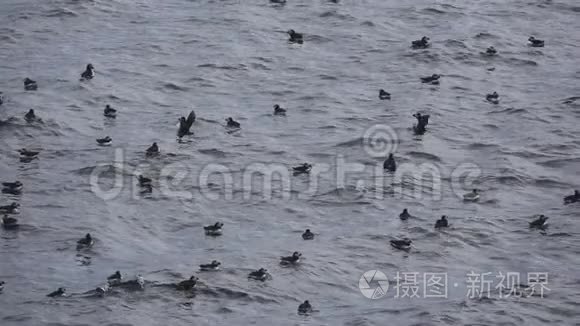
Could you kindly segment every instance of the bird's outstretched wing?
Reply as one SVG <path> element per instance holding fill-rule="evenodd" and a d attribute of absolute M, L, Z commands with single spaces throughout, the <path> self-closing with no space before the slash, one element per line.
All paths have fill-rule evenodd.
<path fill-rule="evenodd" d="M 195 112 L 192 110 L 189 114 L 186 120 L 185 126 L 186 124 L 187 129 L 191 128 L 192 124 L 195 122 L 196 116 Z"/>

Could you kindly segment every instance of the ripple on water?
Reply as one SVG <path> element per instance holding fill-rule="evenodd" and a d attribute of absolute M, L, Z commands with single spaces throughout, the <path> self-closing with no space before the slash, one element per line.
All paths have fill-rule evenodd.
<path fill-rule="evenodd" d="M 421 152 L 411 151 L 406 153 L 407 155 L 411 156 L 411 158 L 423 159 L 431 161 L 440 163 L 442 160 L 438 155 L 425 152 Z"/>
<path fill-rule="evenodd" d="M 190 89 L 184 86 L 181 86 L 175 83 L 169 82 L 165 83 L 163 83 L 161 87 L 163 89 L 173 91 L 179 91 L 184 92 L 189 90 Z"/>

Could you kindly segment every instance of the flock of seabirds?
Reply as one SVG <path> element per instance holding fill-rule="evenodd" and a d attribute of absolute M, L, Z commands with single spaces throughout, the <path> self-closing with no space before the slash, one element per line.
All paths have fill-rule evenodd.
<path fill-rule="evenodd" d="M 119 270 L 107 278 L 106 284 L 83 294 L 93 296 L 103 296 L 113 288 L 117 287 L 121 288 L 143 290 L 145 286 L 145 280 L 138 274 L 135 279 L 125 280 Z M 18 219 L 13 216 L 19 213 L 20 204 L 16 201 L 8 205 L 0 206 L 0 214 L 4 215 L 2 222 L 3 228 L 7 230 L 16 230 L 19 226 Z M 191 111 L 187 117 L 180 117 L 177 134 L 179 142 L 184 137 L 193 134 L 190 130 L 196 119 L 195 111 Z M 166 284 L 157 286 L 167 286 L 182 291 L 193 291 L 200 282 L 198 277 L 192 275 L 190 278 L 177 283 Z M 23 189 L 23 184 L 19 181 L 4 181 L 2 185 L 2 193 L 14 196 L 21 196 Z M 413 115 L 417 120 L 417 124 L 413 126 L 414 134 L 423 135 L 429 122 L 429 116 L 417 113 Z M 412 241 L 407 238 L 390 240 L 390 245 L 398 250 L 410 251 Z M 289 256 L 281 257 L 280 264 L 286 266 L 292 266 L 300 263 L 302 254 L 298 251 Z M 204 231 L 207 236 L 218 236 L 222 235 L 224 223 L 217 222 L 212 225 L 205 226 Z M 272 278 L 267 269 L 261 268 L 248 274 L 248 278 L 260 281 L 265 281 Z M 24 148 L 19 150 L 21 162 L 30 162 L 38 157 L 39 151 L 35 151 Z M 77 250 L 83 250 L 91 248 L 94 244 L 94 240 L 90 233 L 77 242 Z M 142 193 L 152 192 L 152 180 L 139 174 L 138 181 Z M 530 228 L 546 229 L 548 216 L 540 215 L 536 219 L 529 223 Z M 411 43 L 412 49 L 426 49 L 430 47 L 430 39 L 425 36 Z M 393 154 L 389 154 L 383 165 L 384 169 L 389 172 L 396 172 L 397 165 Z M 85 71 L 81 75 L 81 81 L 88 81 L 95 77 L 95 69 L 92 64 L 88 64 Z M 200 271 L 215 271 L 220 269 L 221 262 L 214 260 L 210 263 L 200 265 Z M 302 44 L 304 40 L 303 34 L 290 30 L 288 32 L 290 43 Z M 433 75 L 419 78 L 423 83 L 439 86 L 441 75 Z M 307 162 L 292 168 L 295 175 L 310 172 L 312 165 Z M 298 314 L 308 314 L 315 311 L 308 300 L 298 306 Z M 144 151 L 147 157 L 153 157 L 160 154 L 160 149 L 156 142 Z M 564 204 L 580 202 L 580 192 L 576 189 L 573 194 L 565 197 Z M 473 202 L 478 200 L 480 195 L 476 188 L 464 195 L 464 200 Z M 38 87 L 38 83 L 26 77 L 24 81 L 24 88 L 28 91 L 35 91 Z M 228 116 L 225 127 L 232 130 L 241 129 L 241 124 Z M 40 121 L 32 108 L 25 114 L 24 119 L 29 123 Z M 450 225 L 446 215 L 436 221 L 434 227 L 438 229 L 445 228 Z M 115 118 L 118 111 L 107 104 L 104 111 L 104 116 L 111 119 Z M 60 297 L 67 296 L 66 289 L 61 287 L 46 296 L 51 297 Z M 544 47 L 544 41 L 532 37 L 528 39 L 530 47 Z M 496 91 L 486 96 L 486 100 L 494 104 L 499 104 L 499 96 Z M 108 136 L 96 140 L 99 145 L 104 146 L 112 144 L 112 138 Z M 391 94 L 380 88 L 379 93 L 379 100 L 391 100 Z M 308 228 L 302 235 L 303 240 L 314 240 L 315 234 Z M 273 115 L 285 115 L 287 110 L 275 104 Z M 482 54 L 490 56 L 497 55 L 497 51 L 492 45 Z M 399 216 L 402 221 L 413 217 L 406 208 Z M 5 282 L 0 280 L 0 294 L 4 288 Z M 4 96 L 0 91 L 0 106 L 4 101 Z M 270 0 L 274 3 L 284 3 L 286 0 Z"/>

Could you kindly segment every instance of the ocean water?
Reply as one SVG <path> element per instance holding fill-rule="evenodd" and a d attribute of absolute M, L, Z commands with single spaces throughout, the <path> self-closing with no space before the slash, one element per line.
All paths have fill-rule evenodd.
<path fill-rule="evenodd" d="M 580 204 L 563 205 L 562 198 L 580 187 L 580 32 L 580 4 L 574 0 L 550 1 L 292 1 L 281 7 L 265 1 L 122 0 L 4 0 L 0 2 L 0 90 L 6 99 L 0 107 L 0 181 L 22 180 L 25 188 L 19 197 L 0 193 L 0 204 L 21 203 L 20 230 L 0 230 L 0 281 L 6 282 L 0 297 L 0 325 L 385 325 L 579 325 L 580 317 Z M 547 273 L 544 295 L 507 296 L 499 290 L 500 273 L 521 276 L 514 284 L 533 284 L 533 273 Z M 101 285 L 118 269 L 128 278 L 141 274 L 147 282 L 144 291 L 113 290 L 101 298 L 83 294 Z M 373 269 L 386 274 L 388 282 L 371 282 L 369 286 L 387 291 L 382 298 L 368 299 L 360 290 L 362 274 Z M 195 109 L 194 135 L 177 142 L 177 119 Z M 196 290 L 186 294 L 162 285 L 186 279 L 195 274 L 201 281 Z M 429 274 L 446 275 L 445 296 L 429 296 Z M 416 111 L 431 115 L 427 133 L 419 137 L 412 133 Z M 278 258 L 299 250 L 304 256 L 299 266 L 281 267 Z M 390 151 L 395 154 L 400 169 L 394 174 L 382 172 L 382 162 Z M 140 173 L 154 180 L 152 194 L 141 194 L 135 177 Z M 226 226 L 221 237 L 205 237 L 202 227 L 220 221 Z M 527 226 L 537 213 L 549 216 L 549 228 L 538 231 Z M 273 277 L 264 283 L 246 279 L 248 273 L 263 266 Z M 37 161 L 19 162 L 18 148 L 40 149 Z M 388 240 L 403 237 L 414 240 L 408 253 L 391 247 Z M 75 242 L 88 232 L 97 239 L 90 250 L 77 250 Z M 314 165 L 311 175 L 293 175 L 289 169 L 306 161 Z M 215 259 L 223 263 L 219 272 L 199 272 L 198 265 Z M 433 46 L 425 50 L 412 50 L 410 42 L 428 35 Z M 96 78 L 80 83 L 79 76 L 88 62 L 96 67 Z M 474 188 L 482 190 L 479 202 L 466 204 L 460 196 Z M 288 28 L 304 34 L 304 45 L 288 44 Z M 308 299 L 317 311 L 307 316 L 298 315 L 296 308 Z M 443 75 L 439 86 L 422 84 L 419 78 L 436 73 Z M 448 215 L 451 226 L 443 231 L 432 228 L 439 216 Z M 22 81 L 26 76 L 38 82 L 38 91 L 24 91 Z M 528 47 L 527 40 L 531 34 L 547 42 L 544 48 Z M 224 127 L 227 116 L 238 120 L 243 127 L 235 132 Z M 69 298 L 46 298 L 57 287 L 66 287 Z M 119 110 L 116 120 L 102 116 L 106 103 Z M 32 108 L 43 122 L 27 123 L 22 116 Z M 150 159 L 143 154 L 156 141 L 162 154 Z M 485 101 L 485 95 L 496 90 L 502 98 L 497 106 Z M 98 147 L 94 139 L 110 135 L 113 146 Z M 313 241 L 303 241 L 300 234 L 308 227 L 317 235 Z M 272 116 L 274 103 L 288 109 L 287 116 Z M 390 102 L 377 99 L 381 87 L 392 94 Z M 406 207 L 414 217 L 402 222 L 397 216 Z M 489 45 L 499 50 L 496 57 L 482 54 Z"/>

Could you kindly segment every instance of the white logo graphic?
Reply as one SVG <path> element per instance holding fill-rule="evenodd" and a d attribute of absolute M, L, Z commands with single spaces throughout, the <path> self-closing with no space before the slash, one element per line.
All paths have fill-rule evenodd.
<path fill-rule="evenodd" d="M 398 137 L 394 129 L 386 125 L 378 124 L 366 130 L 363 136 L 363 145 L 366 152 L 373 157 L 386 157 L 390 153 L 396 152 L 399 141 Z"/>
<path fill-rule="evenodd" d="M 379 299 L 385 296 L 388 290 L 389 286 L 388 278 L 383 272 L 376 270 L 369 270 L 362 275 L 359 281 L 359 288 L 361 292 L 366 298 L 373 299 Z"/>

